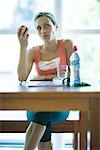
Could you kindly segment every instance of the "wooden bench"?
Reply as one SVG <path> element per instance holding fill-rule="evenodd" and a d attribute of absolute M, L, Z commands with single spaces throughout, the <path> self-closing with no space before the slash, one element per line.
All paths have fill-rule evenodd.
<path fill-rule="evenodd" d="M 63 122 L 58 124 L 52 125 L 52 133 L 72 133 L 74 134 L 74 138 L 72 139 L 74 139 L 73 144 L 74 142 L 74 149 L 77 150 L 78 150 L 78 146 L 80 145 L 80 149 L 84 149 L 85 150 L 87 146 L 87 138 L 85 137 L 87 133 L 87 126 L 86 122 L 87 122 L 86 118 L 86 114 L 85 112 L 81 112 L 79 117 L 81 118 L 78 120 L 67 120 Z M 15 121 L 11 120 L 13 121 L 0 121 L 0 132 L 3 133 L 25 133 L 26 129 L 28 125 L 28 122 L 26 121 Z M 80 133 L 80 136 L 78 136 L 78 133 Z"/>

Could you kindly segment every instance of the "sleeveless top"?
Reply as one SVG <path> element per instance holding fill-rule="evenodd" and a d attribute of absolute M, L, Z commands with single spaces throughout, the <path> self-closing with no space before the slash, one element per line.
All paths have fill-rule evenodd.
<path fill-rule="evenodd" d="M 67 58 L 67 53 L 65 51 L 64 44 L 63 40 L 59 40 L 58 42 L 60 49 L 60 54 L 59 58 L 56 58 L 49 61 L 41 61 L 40 56 L 40 50 L 41 46 L 36 47 L 35 52 L 35 61 L 34 61 L 36 69 L 38 75 L 46 75 L 50 74 L 53 75 L 57 74 L 57 67 L 52 64 L 56 61 L 60 61 L 58 62 L 62 65 L 64 65 L 68 64 L 67 61 L 68 63 Z M 42 66 L 45 66 L 45 63 L 47 67 L 48 66 L 47 68 Z M 43 64 L 40 64 L 40 60 L 42 63 Z"/>

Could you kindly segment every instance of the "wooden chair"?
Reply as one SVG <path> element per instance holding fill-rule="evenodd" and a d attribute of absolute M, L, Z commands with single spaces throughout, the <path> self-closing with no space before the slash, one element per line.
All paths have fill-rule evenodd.
<path fill-rule="evenodd" d="M 74 150 L 80 150 L 78 149 L 83 150 L 87 150 L 87 112 L 80 112 L 79 115 L 79 120 L 67 120 L 61 123 L 53 125 L 52 128 L 52 132 L 55 133 L 73 133 L 74 137 L 73 140 L 74 140 L 73 142 L 74 146 Z"/>
<path fill-rule="evenodd" d="M 74 146 L 74 150 L 78 150 L 79 146 L 80 148 L 80 150 L 86 150 L 87 148 L 87 140 L 86 136 L 87 132 L 87 116 L 86 112 L 80 112 L 79 118 L 81 119 L 77 120 L 67 120 L 61 123 L 53 125 L 52 128 L 52 132 L 55 133 L 73 133 L 74 135 L 74 142 L 73 140 Z M 26 121 L 0 121 L 0 132 L 3 133 L 24 133 L 28 125 L 28 122 Z M 80 136 L 77 135 L 80 133 Z"/>

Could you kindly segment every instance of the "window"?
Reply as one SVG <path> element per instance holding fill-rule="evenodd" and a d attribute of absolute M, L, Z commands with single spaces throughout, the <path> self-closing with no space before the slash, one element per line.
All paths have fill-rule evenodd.
<path fill-rule="evenodd" d="M 61 28 L 63 29 L 62 34 L 65 39 L 65 37 L 69 38 L 73 39 L 73 40 L 78 47 L 81 59 L 81 78 L 88 80 L 98 80 L 100 75 L 100 64 L 99 66 L 100 58 L 100 46 L 99 42 L 100 36 L 100 28 L 99 30 L 100 23 L 99 19 L 100 15 L 100 1 L 98 0 L 76 0 L 78 1 L 70 0 L 71 1 L 62 0 L 62 23 Z M 89 66 L 89 70 L 87 69 L 88 67 L 86 66 Z"/>
<path fill-rule="evenodd" d="M 16 34 L 17 28 L 22 24 L 26 24 L 29 28 L 30 36 L 29 43 L 29 47 L 32 46 L 39 44 L 41 42 L 39 38 L 35 33 L 34 27 L 33 24 L 33 19 L 35 14 L 40 11 L 48 11 L 54 14 L 58 20 L 60 31 L 59 29 L 58 35 L 59 39 L 60 37 L 67 38 L 71 38 L 78 47 L 79 52 L 81 57 L 81 74 L 83 79 L 85 73 L 87 78 L 99 78 L 100 74 L 100 68 L 99 64 L 100 60 L 100 43 L 99 45 L 100 31 L 99 27 L 100 25 L 99 17 L 100 5 L 100 1 L 98 0 L 76 0 L 78 1 L 70 0 L 50 0 L 52 1 L 46 0 L 41 0 L 43 1 L 35 0 L 22 0 L 1 0 L 0 3 L 1 3 L 0 8 L 1 13 L 0 14 L 0 42 L 0 72 L 16 72 L 16 67 L 18 62 L 19 52 L 19 45 L 18 40 Z M 89 66 L 89 71 L 88 73 L 86 67 Z"/>
<path fill-rule="evenodd" d="M 0 8 L 1 11 L 0 16 L 0 49 L 0 72 L 4 71 L 8 72 L 6 71 L 16 72 L 16 67 L 18 62 L 19 52 L 19 45 L 18 40 L 16 34 L 17 28 L 22 24 L 26 24 L 29 28 L 30 36 L 29 43 L 29 47 L 35 45 L 36 45 L 41 42 L 37 35 L 36 36 L 33 24 L 33 19 L 35 14 L 40 11 L 48 11 L 48 10 L 56 16 L 58 20 L 59 26 L 61 27 L 59 31 L 58 37 L 69 38 L 71 38 L 78 47 L 81 58 L 81 66 L 82 78 L 86 73 L 88 78 L 94 78 L 95 74 L 96 75 L 98 79 L 100 75 L 100 68 L 99 64 L 100 60 L 100 53 L 99 55 L 100 47 L 99 41 L 100 35 L 97 33 L 100 33 L 99 27 L 100 25 L 99 16 L 100 6 L 100 2 L 97 0 L 83 0 L 85 1 L 79 0 L 75 1 L 73 0 L 67 1 L 69 0 L 50 0 L 52 1 L 46 0 L 41 1 L 37 0 L 36 1 L 32 0 L 28 0 L 30 1 L 25 0 L 21 1 L 22 0 L 1 0 L 0 3 L 1 3 Z M 90 65 L 89 70 L 90 68 L 89 74 L 86 69 L 87 65 Z"/>
<path fill-rule="evenodd" d="M 97 1 L 99 0 L 76 0 L 78 1 L 73 0 L 67 1 L 69 0 L 65 1 L 67 0 L 62 0 L 63 5 L 62 12 L 62 20 L 64 20 L 63 26 L 65 30 L 66 28 L 81 29 L 79 28 L 84 29 L 91 29 L 95 28 L 98 29 L 100 25 L 99 17 L 100 7 L 100 2 Z"/>
<path fill-rule="evenodd" d="M 43 1 L 37 0 L 1 0 L 0 3 L 1 3 L 0 8 L 1 13 L 0 14 L 0 33 L 6 34 L 10 33 L 9 34 L 13 33 L 14 34 L 16 33 L 16 29 L 21 25 L 24 24 L 30 28 L 30 30 L 33 30 L 33 19 L 36 13 L 40 11 L 46 11 L 50 10 L 49 11 L 54 13 L 54 0 L 51 0 L 48 6 L 48 1 L 46 0 L 41 0 Z"/>

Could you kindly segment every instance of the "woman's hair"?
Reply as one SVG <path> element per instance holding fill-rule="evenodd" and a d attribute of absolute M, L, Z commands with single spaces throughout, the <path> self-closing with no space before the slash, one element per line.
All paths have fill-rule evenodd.
<path fill-rule="evenodd" d="M 49 17 L 53 24 L 56 25 L 57 23 L 54 15 L 48 12 L 40 12 L 35 16 L 34 21 L 34 22 L 39 18 L 42 16 L 44 16 Z"/>

